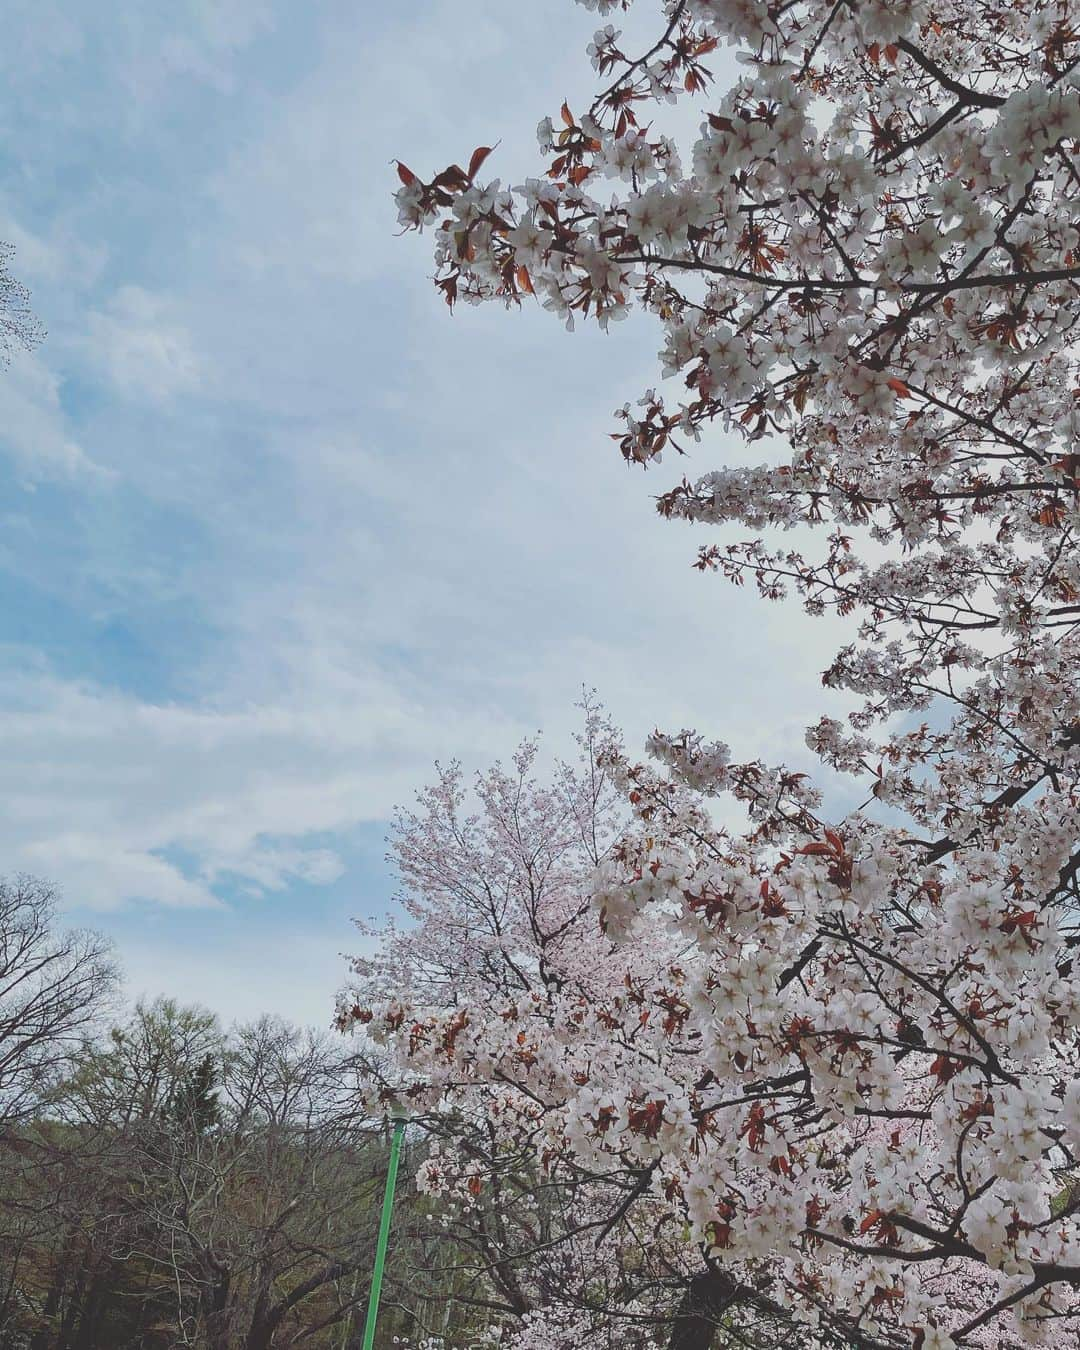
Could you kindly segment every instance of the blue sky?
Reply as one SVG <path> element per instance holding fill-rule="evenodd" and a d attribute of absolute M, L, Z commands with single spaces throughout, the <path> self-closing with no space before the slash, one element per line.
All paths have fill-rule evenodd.
<path fill-rule="evenodd" d="M 634 744 L 653 726 L 695 725 L 747 754 L 806 761 L 801 729 L 821 711 L 819 673 L 836 643 L 836 631 L 690 570 L 701 535 L 658 519 L 651 498 L 680 476 L 747 453 L 718 441 L 647 476 L 627 471 L 608 437 L 612 410 L 653 383 L 658 335 L 647 321 L 570 336 L 544 314 L 465 310 L 450 318 L 431 288 L 428 240 L 395 237 L 393 157 L 425 173 L 502 138 L 487 167 L 515 183 L 534 165 L 536 121 L 590 87 L 585 48 L 595 17 L 563 0 L 381 6 L 322 0 L 184 0 L 122 8 L 62 0 L 18 0 L 8 8 L 2 66 L 0 225 L 49 337 L 0 376 L 0 710 L 3 867 L 53 877 L 73 918 L 115 938 L 133 994 L 165 992 L 203 1001 L 231 1019 L 271 1009 L 325 1023 L 353 936 L 347 916 L 383 912 L 394 886 L 383 859 L 386 818 L 424 782 L 435 758 L 482 766 L 540 727 L 554 749 L 566 743 L 582 684 L 595 686 Z"/>

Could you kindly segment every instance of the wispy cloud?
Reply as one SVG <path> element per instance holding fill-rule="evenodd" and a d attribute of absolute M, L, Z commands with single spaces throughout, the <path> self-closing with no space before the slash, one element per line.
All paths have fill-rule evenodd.
<path fill-rule="evenodd" d="M 20 479 L 28 486 L 45 479 L 107 478 L 109 473 L 86 453 L 61 404 L 59 377 L 40 354 L 18 352 L 13 355 L 10 366 L 0 373 L 0 451 L 11 459 Z"/>
<path fill-rule="evenodd" d="M 86 320 L 85 353 L 91 367 L 100 370 L 120 394 L 157 403 L 166 403 L 177 395 L 199 388 L 203 369 L 190 335 L 173 312 L 169 298 L 154 294 L 137 285 L 124 285 L 116 292 L 102 310 L 91 311 Z"/>
<path fill-rule="evenodd" d="M 44 872 L 64 884 L 70 903 L 93 909 L 113 909 L 129 900 L 147 900 L 172 907 L 219 904 L 214 888 L 226 880 L 252 895 L 281 890 L 294 880 L 323 885 L 341 876 L 342 864 L 335 848 L 306 842 L 312 837 L 347 835 L 362 822 L 383 818 L 425 771 L 438 733 L 438 713 L 412 704 L 379 675 L 351 676 L 347 693 L 311 681 L 302 700 L 235 707 L 160 705 L 79 683 L 59 681 L 41 672 L 9 675 L 1 687 L 0 735 L 6 748 L 0 767 L 0 794 L 10 805 L 0 825 L 0 848 L 7 867 Z M 471 744 L 497 754 L 499 746 L 486 717 L 460 709 L 456 749 Z"/>

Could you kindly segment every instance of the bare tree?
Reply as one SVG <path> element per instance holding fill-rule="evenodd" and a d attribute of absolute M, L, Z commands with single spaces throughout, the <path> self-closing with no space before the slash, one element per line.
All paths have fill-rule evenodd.
<path fill-rule="evenodd" d="M 42 1252 L 67 1241 L 70 1233 L 58 1226 L 58 1213 L 66 1207 L 60 1196 L 81 1176 L 57 1131 L 63 1128 L 57 1114 L 61 1093 L 91 1028 L 107 1007 L 117 979 L 109 945 L 96 934 L 58 929 L 56 891 L 43 880 L 22 876 L 0 882 L 0 1217 L 0 1338 L 27 1315 L 47 1315 L 56 1298 L 51 1284 L 38 1278 Z"/>
<path fill-rule="evenodd" d="M 384 1156 L 369 1125 L 356 1117 L 343 1055 L 327 1038 L 297 1029 L 273 1017 L 236 1029 L 219 1061 L 203 1059 L 190 1065 L 185 1087 L 134 1142 L 142 1212 L 153 1242 L 144 1253 L 176 1291 L 179 1344 L 218 1350 L 262 1350 L 308 1343 L 346 1318 L 368 1291 L 354 1276 L 370 1263 Z"/>
<path fill-rule="evenodd" d="M 46 882 L 26 875 L 0 881 L 0 1127 L 6 1130 L 40 1110 L 62 1078 L 82 1037 L 100 1015 L 115 985 L 116 970 L 108 943 L 98 935 L 83 931 L 58 931 L 56 925 L 57 892 Z"/>

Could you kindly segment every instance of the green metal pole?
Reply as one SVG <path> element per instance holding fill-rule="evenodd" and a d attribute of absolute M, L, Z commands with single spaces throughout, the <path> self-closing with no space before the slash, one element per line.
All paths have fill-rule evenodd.
<path fill-rule="evenodd" d="M 362 1350 L 373 1350 L 377 1316 L 391 1221 L 392 1208 L 402 1140 L 406 1121 L 399 1117 L 395 1119 L 379 1230 L 366 1317 Z"/>

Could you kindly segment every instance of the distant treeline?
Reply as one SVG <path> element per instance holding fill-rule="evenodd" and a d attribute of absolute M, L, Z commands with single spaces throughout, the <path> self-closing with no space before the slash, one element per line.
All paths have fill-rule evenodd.
<path fill-rule="evenodd" d="M 360 1350 L 387 1154 L 384 1126 L 357 1112 L 357 1066 L 343 1037 L 305 1032 L 272 1017 L 225 1032 L 211 1013 L 163 999 L 116 1016 L 116 973 L 106 944 L 93 936 L 57 930 L 53 895 L 41 882 L 23 878 L 0 886 L 0 1350 L 281 1350 Z M 430 1294 L 424 1274 L 445 1260 L 445 1235 L 410 1181 L 421 1145 L 407 1143 L 377 1345 L 469 1330 L 448 1324 L 450 1302 Z"/>

